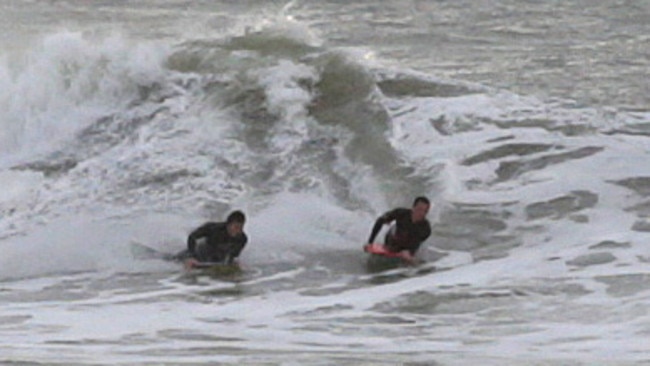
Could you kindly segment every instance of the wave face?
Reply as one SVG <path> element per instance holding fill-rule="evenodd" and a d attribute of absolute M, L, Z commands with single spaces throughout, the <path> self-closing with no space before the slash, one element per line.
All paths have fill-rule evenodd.
<path fill-rule="evenodd" d="M 384 4 L 295 1 L 285 4 L 249 2 L 250 7 L 220 2 L 141 4 L 66 2 L 6 5 L 1 19 L 22 31 L 0 40 L 5 47 L 0 64 L 0 290 L 1 362 L 94 364 L 98 351 L 106 364 L 188 363 L 359 364 L 534 364 L 581 363 L 633 364 L 647 360 L 649 283 L 647 241 L 650 177 L 645 170 L 650 114 L 638 75 L 648 62 L 637 48 L 623 49 L 616 40 L 635 46 L 645 38 L 646 21 L 621 22 L 620 15 L 649 11 L 593 2 L 592 14 L 579 13 L 574 3 L 557 9 L 512 0 L 491 7 L 421 2 Z M 205 220 L 221 220 L 234 208 L 247 212 L 249 244 L 242 257 L 243 274 L 227 278 L 181 272 L 175 265 L 132 255 L 134 241 L 168 253 L 183 250 L 188 232 Z M 424 265 L 380 271 L 367 267 L 361 248 L 377 216 L 392 207 L 408 207 L 419 194 L 431 197 L 433 234 L 418 254 Z M 600 84 L 574 73 L 576 59 L 589 54 Z M 527 75 L 515 78 L 512 61 L 528 53 Z M 561 19 L 573 20 L 574 34 L 562 44 Z M 616 62 L 600 52 L 627 52 L 629 62 Z M 61 30 L 56 19 L 66 19 L 80 29 Z M 560 19 L 539 24 L 539 15 L 560 14 Z M 523 40 L 537 36 L 540 47 L 532 51 Z M 560 46 L 569 46 L 572 52 L 553 58 Z M 595 33 L 597 18 L 611 27 Z M 567 82 L 594 90 L 566 90 Z M 626 98 L 610 91 L 624 84 Z M 35 15 L 43 18 L 37 26 L 26 21 Z"/>

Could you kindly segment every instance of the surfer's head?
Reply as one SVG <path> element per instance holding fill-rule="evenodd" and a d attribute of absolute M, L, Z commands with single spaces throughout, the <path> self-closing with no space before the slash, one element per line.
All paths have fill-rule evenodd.
<path fill-rule="evenodd" d="M 235 236 L 239 235 L 243 232 L 243 228 L 246 220 L 245 214 L 241 211 L 232 211 L 228 216 L 226 222 L 227 229 L 230 236 Z"/>
<path fill-rule="evenodd" d="M 430 207 L 430 203 L 429 199 L 423 196 L 419 196 L 414 200 L 412 210 L 412 222 L 416 222 L 424 220 L 428 212 Z"/>

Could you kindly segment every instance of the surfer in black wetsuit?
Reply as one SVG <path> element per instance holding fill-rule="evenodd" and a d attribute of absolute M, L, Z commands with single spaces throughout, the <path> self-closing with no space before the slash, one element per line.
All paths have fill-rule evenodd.
<path fill-rule="evenodd" d="M 197 264 L 197 262 L 215 262 L 229 264 L 233 263 L 240 255 L 247 242 L 247 237 L 243 230 L 246 218 L 243 212 L 239 211 L 234 211 L 228 215 L 226 222 L 208 222 L 202 225 L 190 233 L 187 242 L 187 250 L 178 255 L 178 259 L 184 259 L 186 264 L 191 267 Z"/>
<path fill-rule="evenodd" d="M 383 225 L 395 222 L 388 232 L 385 236 L 384 243 L 385 248 L 392 252 L 401 253 L 404 259 L 413 261 L 415 255 L 421 244 L 431 235 L 431 227 L 429 222 L 426 217 L 430 207 L 430 202 L 426 197 L 420 196 L 415 199 L 411 209 L 403 208 L 396 208 L 385 213 L 376 220 L 368 240 L 368 244 L 373 244 L 375 238 L 380 231 Z"/>

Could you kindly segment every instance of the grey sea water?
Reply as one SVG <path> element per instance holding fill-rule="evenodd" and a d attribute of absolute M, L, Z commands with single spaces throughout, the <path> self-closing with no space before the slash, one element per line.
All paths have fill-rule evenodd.
<path fill-rule="evenodd" d="M 204 365 L 212 364 L 298 365 L 641 365 L 649 363 L 650 300 L 648 196 L 649 70 L 650 1 L 572 1 L 568 2 L 498 1 L 89 1 L 2 1 L 0 16 L 0 363 L 11 365 Z M 242 273 L 188 273 L 177 265 L 133 255 L 134 242 L 170 253 L 183 249 L 188 232 L 206 220 L 221 220 L 233 208 L 247 212 L 250 242 L 242 257 Z M 417 194 L 431 197 L 433 234 L 418 254 L 423 263 L 415 267 L 373 268 L 361 250 L 376 217 L 393 206 L 408 206 Z"/>

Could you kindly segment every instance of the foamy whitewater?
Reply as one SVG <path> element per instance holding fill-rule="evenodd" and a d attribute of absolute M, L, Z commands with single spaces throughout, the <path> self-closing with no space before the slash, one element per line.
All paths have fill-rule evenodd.
<path fill-rule="evenodd" d="M 575 1 L 568 4 L 508 0 L 499 2 L 369 1 L 138 1 L 3 1 L 0 12 L 0 365 L 650 365 L 650 172 L 649 2 Z M 186 272 L 177 264 L 136 255 L 132 249 L 138 243 L 170 254 L 184 249 L 188 233 L 206 220 L 221 221 L 234 208 L 246 211 L 249 243 L 241 257 L 242 273 L 223 275 Z M 362 248 L 377 217 L 390 208 L 409 206 L 416 195 L 427 195 L 434 204 L 429 216 L 434 232 L 418 253 L 422 265 L 379 270 L 368 266 Z"/>

